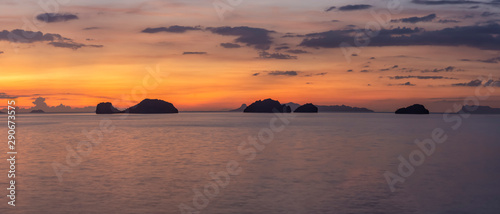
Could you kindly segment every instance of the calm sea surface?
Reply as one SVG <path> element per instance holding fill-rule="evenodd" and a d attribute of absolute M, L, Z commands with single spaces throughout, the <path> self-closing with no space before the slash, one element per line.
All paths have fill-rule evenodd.
<path fill-rule="evenodd" d="M 24 114 L 17 117 L 17 131 L 16 208 L 7 206 L 7 173 L 9 165 L 6 160 L 7 142 L 7 127 L 2 125 L 0 136 L 2 157 L 0 165 L 0 191 L 3 196 L 0 202 L 0 213 L 46 213 L 50 214 L 83 213 L 182 213 L 179 207 L 197 209 L 204 213 L 232 214 L 241 213 L 416 213 L 500 213 L 500 116 L 488 115 L 475 115 L 464 119 L 456 131 L 451 128 L 455 123 L 444 122 L 442 114 L 418 115 L 321 113 L 317 114 L 291 114 L 297 117 L 276 119 L 274 114 L 213 113 L 181 113 L 172 115 L 130 115 L 125 118 L 119 115 L 73 114 Z M 414 169 L 413 173 L 395 185 L 396 191 L 390 192 L 384 173 L 388 171 L 398 175 L 399 155 L 407 160 L 412 151 L 420 151 L 413 141 L 430 138 L 435 128 L 442 128 L 448 138 L 444 143 L 436 145 L 436 150 Z M 228 172 L 228 163 L 239 171 L 215 181 L 209 173 Z M 64 172 L 59 180 L 53 167 L 54 163 Z M 90 131 L 96 141 L 89 143 L 84 131 Z M 257 148 L 248 144 L 248 137 L 257 139 Z M 291 121 L 288 125 L 282 126 L 285 120 Z M 259 140 L 259 136 L 265 140 L 265 145 Z M 109 124 L 114 130 L 105 129 Z M 1 120 L 6 123 L 5 113 Z"/>

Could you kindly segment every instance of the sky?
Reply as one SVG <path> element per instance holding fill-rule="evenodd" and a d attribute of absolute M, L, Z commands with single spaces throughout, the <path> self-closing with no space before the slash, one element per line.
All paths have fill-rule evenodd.
<path fill-rule="evenodd" d="M 102 0 L 98 1 L 78 0 L 3 0 L 0 4 L 0 100 L 0 107 L 6 107 L 8 99 L 16 98 L 18 107 L 33 108 L 43 98 L 46 106 L 80 108 L 96 105 L 101 102 L 111 102 L 119 108 L 126 108 L 146 98 L 158 98 L 172 103 L 182 111 L 221 110 L 238 108 L 242 103 L 250 104 L 256 100 L 272 98 L 281 102 L 312 103 L 319 105 L 345 105 L 369 108 L 378 111 L 390 111 L 416 103 L 423 104 L 433 112 L 442 112 L 474 95 L 478 87 L 488 88 L 492 95 L 478 104 L 500 107 L 500 74 L 498 69 L 500 60 L 500 0 L 369 0 L 350 1 L 318 0 L 314 1 L 284 0 L 269 1 L 259 0 L 213 0 L 205 1 L 183 0 Z"/>

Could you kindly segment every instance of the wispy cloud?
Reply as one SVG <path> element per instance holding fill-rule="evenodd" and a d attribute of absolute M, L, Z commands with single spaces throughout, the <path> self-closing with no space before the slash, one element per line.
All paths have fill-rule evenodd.
<path fill-rule="evenodd" d="M 271 53 L 264 51 L 259 53 L 259 58 L 266 59 L 297 59 L 297 56 L 287 55 L 289 54 L 275 53 Z"/>
<path fill-rule="evenodd" d="M 364 4 L 358 4 L 354 5 L 346 5 L 338 8 L 340 9 L 337 10 L 342 11 L 348 11 L 363 10 L 368 9 L 373 7 L 372 5 Z"/>
<path fill-rule="evenodd" d="M 206 52 L 183 52 L 183 55 L 205 55 L 208 53 Z"/>
<path fill-rule="evenodd" d="M 144 33 L 157 33 L 161 32 L 176 33 L 184 33 L 188 31 L 199 30 L 201 30 L 201 28 L 197 26 L 198 27 L 183 26 L 176 25 L 167 27 L 147 28 L 141 31 Z"/>
<path fill-rule="evenodd" d="M 49 23 L 56 22 L 65 22 L 67 21 L 79 19 L 77 15 L 68 13 L 44 13 L 36 16 L 36 18 L 37 20 Z"/>
<path fill-rule="evenodd" d="M 268 75 L 277 76 L 297 76 L 298 74 L 298 72 L 296 71 L 272 71 L 268 73 Z"/>
<path fill-rule="evenodd" d="M 437 16 L 435 15 L 437 14 L 429 14 L 429 15 L 421 17 L 411 17 L 394 20 L 391 20 L 391 22 L 397 22 L 410 23 L 427 22 L 433 21 Z"/>

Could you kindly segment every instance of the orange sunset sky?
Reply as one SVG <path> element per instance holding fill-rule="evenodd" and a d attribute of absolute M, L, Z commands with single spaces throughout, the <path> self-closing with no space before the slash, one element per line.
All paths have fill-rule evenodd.
<path fill-rule="evenodd" d="M 214 1 L 104 0 L 99 1 L 67 0 L 52 1 L 4 0 L 0 3 L 0 87 L 1 108 L 5 107 L 8 99 L 16 97 L 18 106 L 30 108 L 37 97 L 44 97 L 49 106 L 63 105 L 75 107 L 94 106 L 100 102 L 112 101 L 115 106 L 124 108 L 136 103 L 143 98 L 158 98 L 172 103 L 180 110 L 220 110 L 237 108 L 243 103 L 249 104 L 258 99 L 273 98 L 281 102 L 312 103 L 322 105 L 346 105 L 370 108 L 377 111 L 392 111 L 400 107 L 416 103 L 425 104 L 431 111 L 442 112 L 472 95 L 477 87 L 488 87 L 492 92 L 491 97 L 479 104 L 500 107 L 500 85 L 498 68 L 500 44 L 500 2 L 496 0 L 474 1 L 427 1 L 423 0 L 391 1 L 333 1 L 329 0 L 307 1 L 284 0 L 272 1 L 250 0 L 234 1 L 218 0 Z M 343 42 L 356 47 L 355 52 L 346 53 L 339 47 Z M 488 80 L 478 80 L 478 76 L 492 77 Z M 157 77 L 150 78 L 152 70 Z M 382 19 L 376 14 L 386 14 Z"/>

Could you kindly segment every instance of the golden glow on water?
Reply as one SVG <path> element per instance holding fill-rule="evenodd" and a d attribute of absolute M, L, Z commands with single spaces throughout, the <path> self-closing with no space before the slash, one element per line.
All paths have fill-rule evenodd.
<path fill-rule="evenodd" d="M 38 212 L 60 214 L 78 211 L 84 213 L 153 213 L 157 212 L 178 213 L 181 202 L 192 207 L 193 189 L 202 189 L 204 185 L 213 181 L 208 174 L 225 170 L 228 161 L 237 161 L 242 170 L 241 174 L 231 177 L 229 183 L 203 211 L 207 213 L 239 213 L 249 210 L 260 213 L 321 213 L 326 210 L 336 210 L 340 213 L 427 213 L 448 210 L 451 202 L 462 204 L 461 209 L 489 212 L 500 199 L 494 187 L 498 185 L 498 173 L 494 173 L 500 162 L 497 143 L 500 133 L 494 130 L 498 117 L 472 115 L 460 128 L 461 132 L 454 132 L 440 115 L 419 116 L 386 114 L 326 113 L 297 115 L 283 131 L 274 134 L 273 140 L 257 153 L 254 160 L 247 162 L 248 154 L 239 152 L 238 147 L 250 137 L 258 137 L 259 130 L 268 127 L 272 114 L 214 113 L 182 113 L 165 115 L 131 115 L 124 119 L 119 115 L 73 114 L 26 114 L 19 117 L 18 138 L 19 142 L 18 207 L 7 212 L 15 214 Z M 426 159 L 395 193 L 390 192 L 383 174 L 386 170 L 397 172 L 399 155 L 406 155 L 417 148 L 412 141 L 429 137 L 435 127 L 444 128 L 449 140 L 437 146 L 436 153 Z M 90 140 L 81 131 L 99 130 L 99 122 L 106 118 L 115 129 L 102 135 L 101 141 L 92 146 L 92 150 L 77 149 L 78 143 Z M 81 163 L 69 167 L 72 171 L 63 173 L 60 183 L 51 163 L 67 164 L 67 155 L 74 155 L 68 147 L 80 152 Z M 6 139 L 6 126 L 0 129 L 0 138 Z M 490 200 L 475 201 L 486 192 Z M 0 164 L 0 171 L 7 171 L 7 164 Z M 0 206 L 0 211 L 6 214 L 6 206 Z M 6 186 L 5 179 L 0 179 L 0 186 Z"/>

